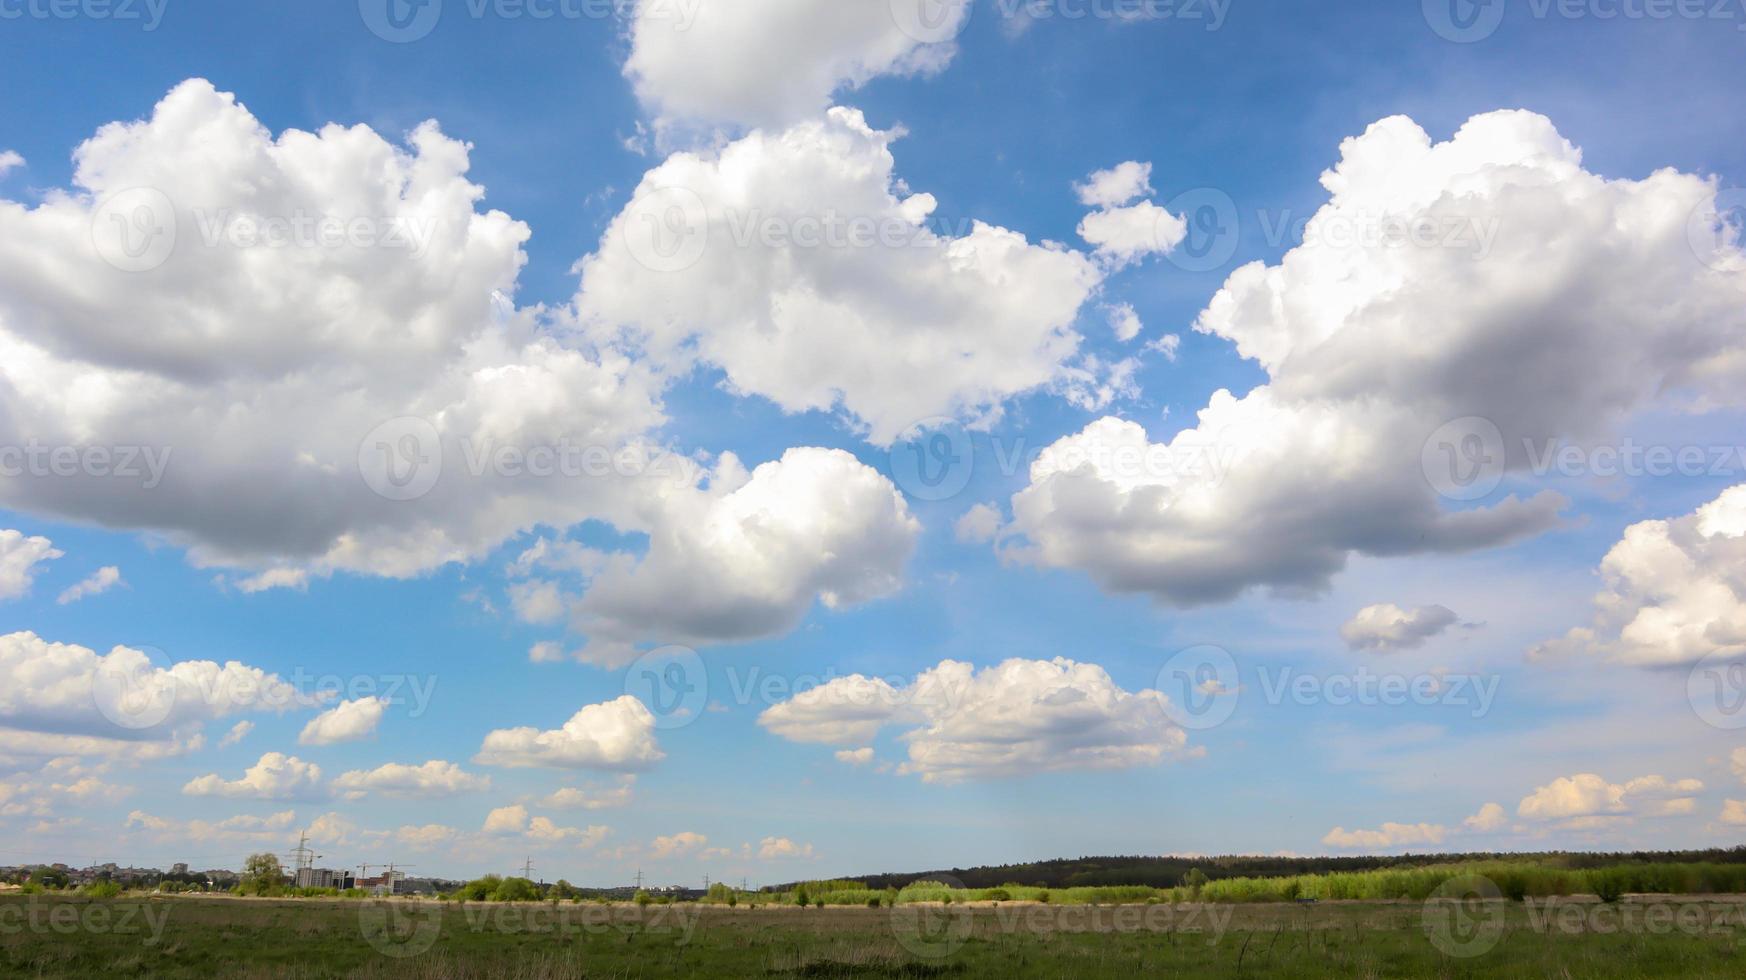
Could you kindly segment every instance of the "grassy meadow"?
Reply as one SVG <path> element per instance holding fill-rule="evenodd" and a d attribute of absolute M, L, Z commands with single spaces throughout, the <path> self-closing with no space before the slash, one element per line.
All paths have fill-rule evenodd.
<path fill-rule="evenodd" d="M 1592 897 L 1458 902 L 1401 900 L 1108 905 L 1054 900 L 909 904 L 896 907 L 709 904 L 486 903 L 140 896 L 14 895 L 0 896 L 0 975 L 34 977 L 297 978 L 336 977 L 461 978 L 878 978 L 882 977 L 1121 978 L 1161 975 L 1195 977 L 1602 977 L 1736 978 L 1746 974 L 1746 898 L 1626 896 L 1611 904 Z"/>

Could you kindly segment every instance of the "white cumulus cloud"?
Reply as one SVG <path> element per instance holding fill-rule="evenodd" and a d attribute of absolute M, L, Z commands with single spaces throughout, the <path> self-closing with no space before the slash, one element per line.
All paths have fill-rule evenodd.
<path fill-rule="evenodd" d="M 1341 628 L 1341 636 L 1353 650 L 1396 651 L 1415 648 L 1447 630 L 1459 620 L 1453 611 L 1440 605 L 1421 607 L 1410 611 L 1393 604 L 1379 604 L 1363 608 Z"/>
<path fill-rule="evenodd" d="M 343 702 L 323 712 L 309 722 L 299 735 L 299 744 L 315 746 L 329 745 L 361 740 L 374 734 L 390 702 L 386 697 L 366 697 Z"/>
<path fill-rule="evenodd" d="M 626 771 L 644 770 L 665 757 L 654 737 L 655 717 L 637 698 L 627 695 L 616 700 L 584 707 L 559 729 L 542 731 L 532 726 L 490 731 L 474 761 L 480 764 L 516 768 L 598 769 Z"/>

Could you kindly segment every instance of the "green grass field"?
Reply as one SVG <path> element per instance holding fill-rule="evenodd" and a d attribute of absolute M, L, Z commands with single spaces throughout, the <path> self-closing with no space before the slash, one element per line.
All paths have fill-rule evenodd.
<path fill-rule="evenodd" d="M 1616 904 L 1581 898 L 1474 902 L 1321 902 L 1313 904 L 1154 905 L 1100 906 L 1009 902 L 993 905 L 736 909 L 703 905 L 484 904 L 151 897 L 108 899 L 12 895 L 0 897 L 0 975 L 48 977 L 287 978 L 318 977 L 496 978 L 973 977 L 1027 978 L 1284 977 L 1737 978 L 1746 974 L 1746 897 L 1627 897 Z"/>

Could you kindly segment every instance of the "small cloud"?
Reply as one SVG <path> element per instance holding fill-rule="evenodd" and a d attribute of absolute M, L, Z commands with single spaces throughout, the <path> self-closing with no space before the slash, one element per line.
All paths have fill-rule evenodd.
<path fill-rule="evenodd" d="M 99 595 L 119 584 L 124 584 L 118 566 L 104 566 L 82 581 L 64 590 L 57 598 L 57 605 L 67 605 L 88 597 Z"/>

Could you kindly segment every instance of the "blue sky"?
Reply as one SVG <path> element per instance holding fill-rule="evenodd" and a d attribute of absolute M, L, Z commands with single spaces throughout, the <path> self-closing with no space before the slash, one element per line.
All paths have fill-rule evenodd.
<path fill-rule="evenodd" d="M 916 46 L 883 26 L 810 31 L 797 1 L 697 21 L 665 50 L 633 16 L 532 18 L 450 0 L 428 37 L 394 44 L 372 33 L 356 4 L 261 6 L 169 0 L 156 26 L 0 4 L 0 154 L 0 228 L 11 241 L 0 293 L 0 444 L 122 445 L 157 432 L 175 478 L 152 490 L 29 474 L 0 476 L 0 528 L 53 543 L 0 601 L 19 693 L 0 727 L 97 743 L 0 751 L 12 813 L 1 859 L 238 865 L 249 850 L 286 850 L 313 823 L 329 864 L 398 861 L 455 877 L 534 863 L 543 876 L 589 881 L 795 878 L 1110 853 L 1268 853 L 1728 845 L 1746 823 L 1738 734 L 1705 722 L 1687 690 L 1694 672 L 1741 657 L 1742 554 L 1696 512 L 1745 480 L 1742 461 L 1673 476 L 1538 473 L 1513 454 L 1501 488 L 1473 502 L 1437 497 L 1418 474 L 1417 446 L 1443 421 L 1494 417 L 1509 440 L 1679 447 L 1739 446 L 1746 278 L 1724 245 L 1711 264 L 1669 258 L 1683 214 L 1746 181 L 1737 93 L 1746 79 L 1746 7 L 1703 18 L 1611 16 L 1604 2 L 1565 16 L 1511 0 L 1490 36 L 1460 44 L 1438 35 L 1436 4 L 1180 4 L 1166 17 L 1122 19 L 1064 0 L 1027 27 L 982 0 L 946 44 Z M 175 206 L 223 207 L 248 170 L 250 135 L 155 121 L 140 140 L 91 150 L 97 186 L 78 182 L 73 151 L 108 123 L 141 121 L 190 78 L 230 95 L 270 134 L 359 126 L 402 150 L 426 119 L 465 146 L 468 215 L 501 210 L 530 232 L 519 244 L 474 226 L 476 260 L 402 277 L 372 256 L 191 256 L 193 217 L 168 263 L 133 275 L 86 274 L 93 247 L 49 213 L 101 214 L 110 174 L 158 174 Z M 636 271 L 621 244 L 652 170 L 671 180 L 694 162 L 697 193 L 752 201 L 765 167 L 783 208 L 835 208 L 848 186 L 933 195 L 932 232 L 963 239 L 975 220 L 1025 236 L 1025 260 L 970 286 L 913 287 L 932 268 L 858 253 L 807 273 L 779 246 L 670 273 Z M 1331 193 L 1319 179 L 1374 122 L 1404 114 L 1441 144 L 1473 117 L 1514 108 L 1542 115 L 1581 155 L 1510 158 L 1545 136 L 1515 116 L 1473 143 L 1454 175 L 1378 139 L 1383 177 L 1442 193 L 1439 215 L 1502 220 L 1504 248 L 1474 274 L 1377 250 L 1304 265 L 1274 296 L 1222 319 L 1202 313 L 1246 262 L 1279 267 Z M 324 482 L 290 460 L 344 453 L 389 418 L 434 418 L 447 453 L 470 415 L 544 432 L 534 406 L 568 432 L 652 440 L 713 474 L 669 500 L 636 487 L 458 489 L 453 469 L 430 497 L 383 510 L 355 468 Z M 1225 388 L 1239 398 L 1268 382 L 1284 396 L 1345 402 L 1318 430 L 1275 420 L 1288 445 L 1197 524 L 1135 516 L 1156 500 L 1094 515 L 1098 476 L 1035 474 L 1037 454 L 1109 417 L 1166 444 Z M 308 688 L 324 677 L 394 702 L 354 739 L 309 745 L 299 735 L 324 706 L 194 711 L 178 729 L 116 732 L 33 686 L 55 662 L 101 701 L 78 656 L 25 649 L 20 633 L 104 655 L 119 646 L 156 652 L 156 664 L 236 661 Z M 711 706 L 655 727 L 658 760 L 485 756 L 488 732 L 559 729 L 582 709 L 639 693 L 637 654 L 673 643 L 699 650 Z M 1089 682 L 987 675 L 985 712 L 892 716 L 871 740 L 831 739 L 812 714 L 781 735 L 765 713 L 802 689 L 858 674 L 902 684 L 950 659 L 984 670 L 1057 658 L 1097 668 Z M 409 342 L 421 314 L 485 331 L 493 289 L 508 353 L 473 379 L 522 366 L 540 338 L 618 372 L 586 405 L 572 374 L 441 404 L 414 380 L 438 346 Z M 1196 219 L 1121 258 L 1081 234 L 1088 212 L 1173 202 L 1211 188 L 1240 222 L 1230 260 L 1195 270 Z M 967 487 L 935 501 L 893 468 L 914 443 L 881 432 L 910 399 L 916 420 L 945 414 L 974 448 Z M 846 316 L 799 316 L 802 339 L 759 347 L 785 313 L 744 298 L 791 275 L 788 311 L 817 294 L 896 298 L 867 348 L 832 336 Z M 281 198 L 345 211 L 378 177 L 337 144 L 330 155 L 274 163 Z M 717 552 L 728 452 L 751 468 L 783 459 L 757 502 L 797 527 Z M 1240 684 L 1227 722 L 1179 725 L 1194 694 L 1160 673 L 1180 650 L 1227 650 Z M 1496 684 L 1483 707 L 1447 690 L 1421 704 L 1327 704 L 1326 688 L 1369 673 Z M 1596 570 L 1632 526 L 1670 520 L 1685 564 L 1618 585 Z M 475 778 L 451 795 L 340 792 L 340 774 L 441 760 Z M 1492 536 L 1444 527 L 1412 509 L 1486 512 L 1509 495 L 1563 494 L 1556 517 Z M 1332 301 L 1316 280 L 1350 259 L 1351 281 L 1391 276 L 1422 329 Z M 302 790 L 188 792 L 207 773 L 235 782 L 271 752 L 321 767 Z M 1341 633 L 1362 609 L 1454 614 L 1422 637 L 1359 643 Z M 1595 625 L 1597 591 L 1636 613 L 1676 610 L 1685 639 L 1632 646 L 1630 629 Z M 1123 162 L 1149 164 L 1149 190 L 1094 207 L 1074 187 Z M 1196 594 L 1192 559 L 1158 556 L 1190 540 L 1240 579 L 1234 595 Z M 577 544 L 582 566 L 512 567 L 540 539 Z M 717 97 L 702 65 L 780 65 Z M 965 353 L 957 371 L 880 360 L 930 344 Z M 332 318 L 324 290 L 355 277 L 373 297 Z M 541 803 L 563 786 L 603 794 L 631 787 L 593 810 Z M 533 583 L 554 587 L 561 611 L 531 616 L 514 598 Z M 107 566 L 122 582 L 73 602 L 62 593 Z M 1144 326 L 1135 341 L 1115 336 L 1106 311 L 1127 303 Z M 1021 357 L 1029 337 L 1066 335 L 1071 353 Z M 992 507 L 1000 537 L 959 528 L 974 504 Z M 235 122 L 236 107 L 193 93 L 187 112 Z M 1600 633 L 1563 652 L 1528 652 L 1581 626 Z M 1270 698 L 1266 687 L 1301 674 L 1313 696 Z M 870 137 L 824 112 L 827 103 L 862 111 Z M 816 102 L 788 107 L 817 64 Z M 933 341 L 906 336 L 916 319 L 943 325 Z M 1311 340 L 1319 301 L 1338 330 Z M 896 184 L 873 174 L 888 142 Z M 824 384 L 832 410 L 798 409 Z M 745 172 L 710 169 L 738 147 Z M 674 110 L 703 92 L 717 112 Z M 787 457 L 798 446 L 853 456 Z"/>

